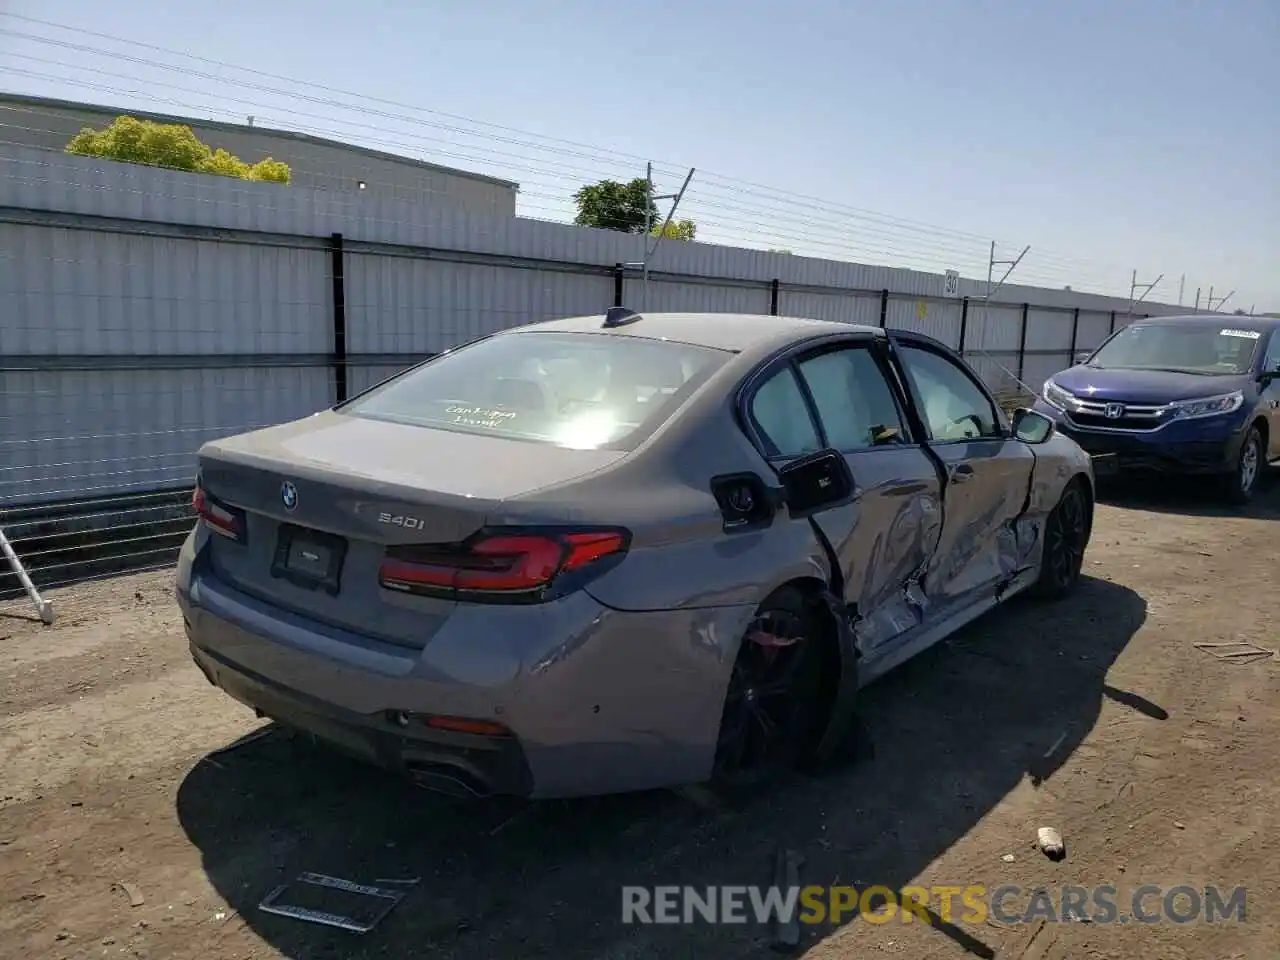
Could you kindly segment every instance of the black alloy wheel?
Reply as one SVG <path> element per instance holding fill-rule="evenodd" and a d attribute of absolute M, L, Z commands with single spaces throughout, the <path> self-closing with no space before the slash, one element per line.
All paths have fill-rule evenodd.
<path fill-rule="evenodd" d="M 1091 532 L 1092 507 L 1083 484 L 1077 480 L 1069 483 L 1046 523 L 1044 550 L 1040 575 L 1036 585 L 1036 593 L 1044 598 L 1055 599 L 1069 593 L 1078 582 L 1085 552 Z"/>
<path fill-rule="evenodd" d="M 785 589 L 763 607 L 746 631 L 734 663 L 725 699 L 711 784 L 716 791 L 734 793 L 773 780 L 801 762 L 818 737 L 822 713 L 822 644 L 817 620 L 807 609 L 806 599 L 797 592 Z"/>

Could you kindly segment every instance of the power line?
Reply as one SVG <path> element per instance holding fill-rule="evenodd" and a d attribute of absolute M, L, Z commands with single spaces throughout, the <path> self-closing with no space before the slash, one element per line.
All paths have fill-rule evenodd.
<path fill-rule="evenodd" d="M 565 139 L 548 137 L 512 127 L 378 97 L 360 94 L 327 85 L 300 81 L 286 76 L 121 37 L 16 14 L 0 13 L 9 18 L 151 51 L 342 96 L 430 115 L 574 148 L 591 152 L 579 155 L 584 159 L 644 162 L 635 155 Z M 756 195 L 762 191 L 772 199 L 813 204 L 828 212 L 843 212 L 904 230 L 984 243 L 989 242 L 989 237 L 883 214 L 789 191 L 731 178 L 712 172 L 700 173 L 700 193 L 709 188 Z M 2 31 L 28 40 L 68 47 L 86 53 L 119 57 L 158 69 L 193 73 L 181 67 L 30 34 Z M 363 109 L 354 105 L 225 77 L 197 73 L 193 75 L 344 109 Z M 568 153 L 541 143 L 494 138 L 489 134 L 392 114 L 384 114 L 386 118 L 422 124 L 427 123 L 464 136 L 493 138 L 543 151 Z M 1080 258 L 1044 252 L 1037 248 L 1039 257 L 1061 266 L 1067 262 L 1086 263 Z M 666 172 L 674 175 L 687 167 L 673 165 Z M 1108 264 L 1107 269 L 1121 269 Z M 696 202 L 696 194 L 689 201 Z"/>

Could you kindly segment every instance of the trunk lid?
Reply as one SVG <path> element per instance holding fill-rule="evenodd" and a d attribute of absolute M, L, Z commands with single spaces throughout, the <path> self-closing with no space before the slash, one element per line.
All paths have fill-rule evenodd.
<path fill-rule="evenodd" d="M 482 528 L 506 498 L 567 482 L 607 465 L 624 455 L 613 451 L 570 450 L 540 443 L 458 433 L 324 412 L 310 418 L 205 444 L 199 453 L 200 482 L 210 497 L 245 512 L 246 534 L 243 544 L 218 536 L 211 538 L 211 562 L 218 578 L 259 599 L 353 632 L 405 646 L 423 647 L 457 605 L 451 601 L 402 594 L 379 587 L 378 570 L 388 544 L 457 543 Z"/>

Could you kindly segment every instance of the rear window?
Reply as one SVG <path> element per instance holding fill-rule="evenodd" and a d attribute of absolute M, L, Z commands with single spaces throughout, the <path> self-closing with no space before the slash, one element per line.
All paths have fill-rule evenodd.
<path fill-rule="evenodd" d="M 341 407 L 343 413 L 439 429 L 541 442 L 577 449 L 629 449 L 651 433 L 732 354 L 723 351 L 670 342 L 606 334 L 573 334 L 530 331 L 491 337 L 447 353 L 393 379 Z"/>

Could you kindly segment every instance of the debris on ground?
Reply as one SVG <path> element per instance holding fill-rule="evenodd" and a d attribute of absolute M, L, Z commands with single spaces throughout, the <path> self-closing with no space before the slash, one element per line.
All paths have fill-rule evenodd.
<path fill-rule="evenodd" d="M 799 870 L 804 859 L 798 851 L 780 848 L 776 852 L 773 883 L 774 888 L 781 892 L 800 888 Z M 775 915 L 772 921 L 771 946 L 776 950 L 791 950 L 799 946 L 801 937 L 798 915 L 798 911 L 793 910 L 789 916 L 785 918 Z"/>
<path fill-rule="evenodd" d="M 1015 862 L 1015 855 L 1011 853 L 1002 856 L 1002 861 L 1006 863 L 1011 863 Z"/>
<path fill-rule="evenodd" d="M 1228 641 L 1226 642 L 1199 642 L 1192 644 L 1195 648 L 1225 662 L 1236 663 L 1252 663 L 1266 661 L 1277 657 L 1277 651 L 1244 641 Z"/>
<path fill-rule="evenodd" d="M 305 871 L 292 883 L 281 884 L 272 890 L 258 906 L 264 912 L 359 933 L 368 933 L 405 897 L 405 892 L 356 883 L 340 878 Z"/>
<path fill-rule="evenodd" d="M 123 881 L 116 881 L 115 886 L 124 892 L 128 898 L 131 906 L 135 908 L 142 905 L 145 901 L 144 897 L 140 890 L 135 884 Z"/>
<path fill-rule="evenodd" d="M 1037 840 L 1038 846 L 1043 853 L 1052 860 L 1059 861 L 1065 857 L 1065 846 L 1061 835 L 1057 829 L 1050 827 L 1043 827 L 1038 829 Z"/>

